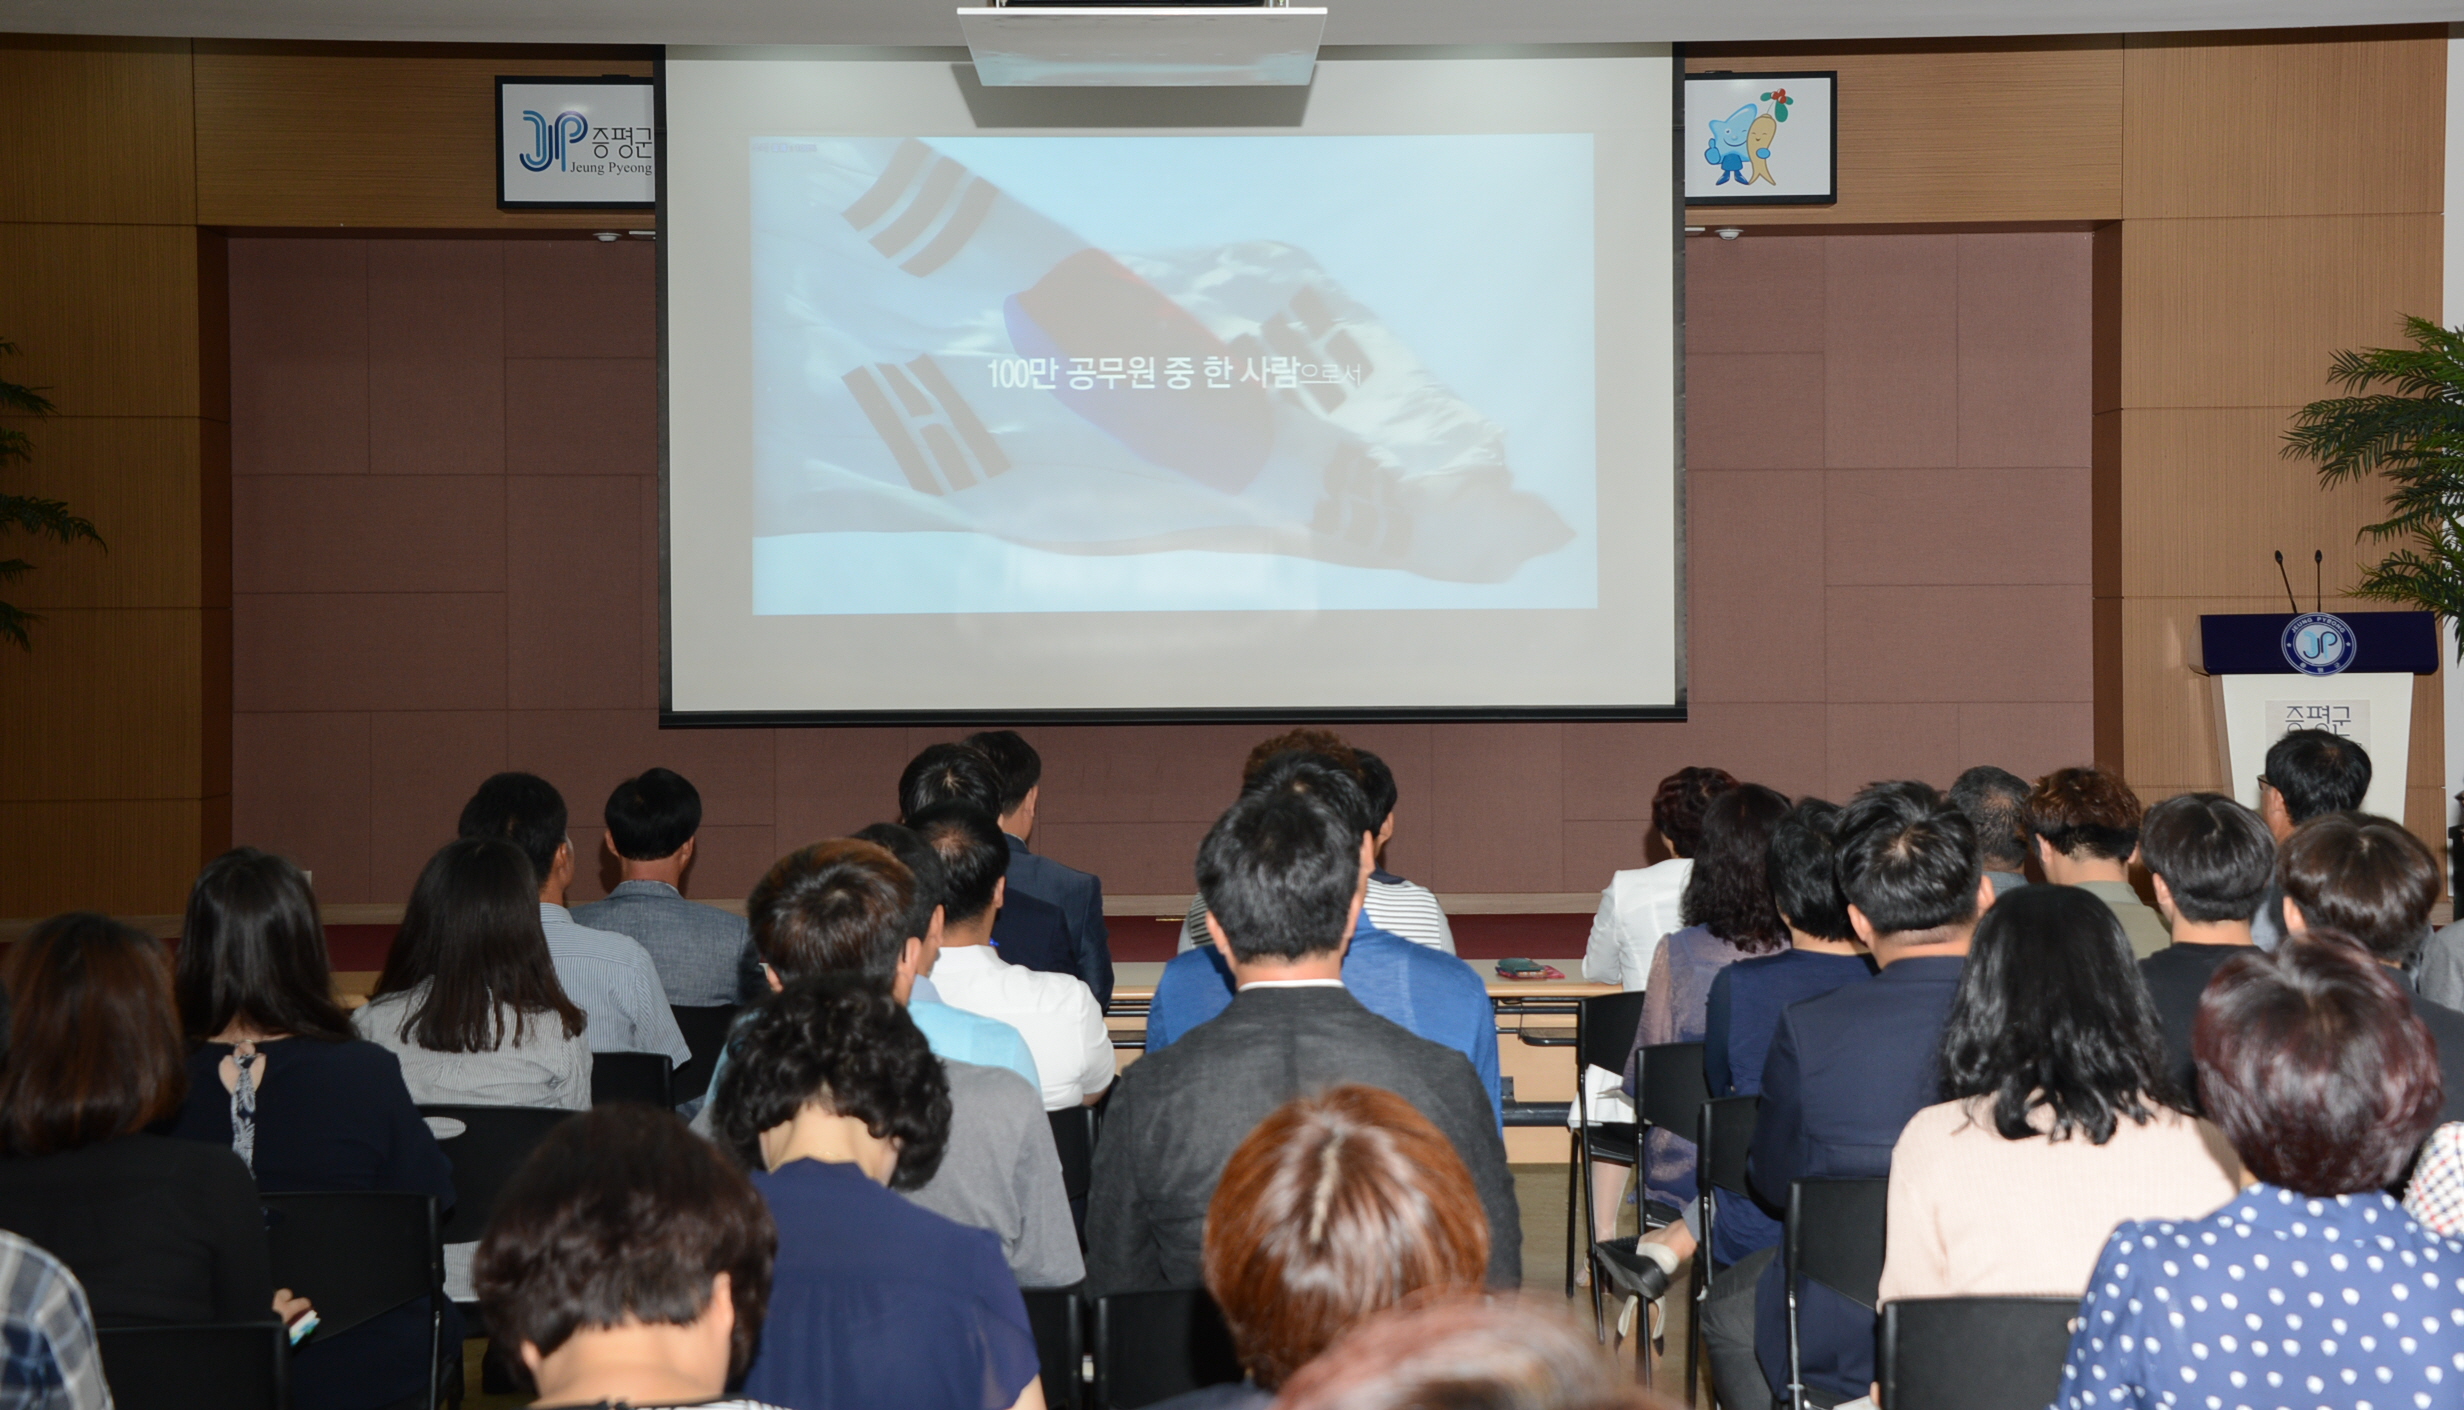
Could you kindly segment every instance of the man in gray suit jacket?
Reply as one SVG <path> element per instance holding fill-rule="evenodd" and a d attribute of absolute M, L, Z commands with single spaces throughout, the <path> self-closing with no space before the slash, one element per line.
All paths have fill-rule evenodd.
<path fill-rule="evenodd" d="M 1229 1008 L 1167 1048 L 1128 1067 L 1116 1085 L 1095 1155 L 1087 1225 L 1087 1294 L 1202 1286 L 1201 1246 L 1207 1207 L 1230 1154 L 1260 1121 L 1287 1101 L 1343 1082 L 1378 1086 L 1406 1098 L 1450 1139 L 1471 1173 L 1491 1228 L 1489 1282 L 1511 1288 L 1521 1283 L 1519 1212 L 1501 1137 L 1485 1090 L 1466 1057 L 1372 1014 L 1342 988 L 1341 967 L 1373 859 L 1351 820 L 1364 810 L 1356 782 L 1335 768 L 1296 768 L 1285 788 L 1245 795 L 1218 821 L 1201 847 L 1197 869 L 1212 941 L 1228 960 L 1238 991 Z"/>
<path fill-rule="evenodd" d="M 745 917 L 684 898 L 681 887 L 693 859 L 702 806 L 698 792 L 688 780 L 667 769 L 655 767 L 616 786 L 603 810 L 607 847 L 617 857 L 624 880 L 603 899 L 572 910 L 577 924 L 632 936 L 650 955 L 670 1005 L 684 1007 L 730 1006 L 766 997 Z"/>

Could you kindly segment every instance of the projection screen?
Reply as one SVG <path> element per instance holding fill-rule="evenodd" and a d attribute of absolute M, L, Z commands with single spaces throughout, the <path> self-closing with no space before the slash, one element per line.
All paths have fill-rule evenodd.
<path fill-rule="evenodd" d="M 1681 207 L 1675 185 L 1671 57 L 1665 45 L 1546 51 L 1326 50 L 1307 89 L 985 89 L 961 50 L 669 49 L 664 62 L 660 231 L 664 417 L 666 717 L 671 722 L 1127 718 L 1667 717 L 1682 714 L 1685 687 L 1680 392 Z"/>

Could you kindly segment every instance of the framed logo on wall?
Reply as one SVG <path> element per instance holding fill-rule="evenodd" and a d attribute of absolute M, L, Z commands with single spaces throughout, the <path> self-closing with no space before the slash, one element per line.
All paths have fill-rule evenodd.
<path fill-rule="evenodd" d="M 495 79 L 497 100 L 498 202 L 499 209 L 654 209 L 656 193 L 656 144 L 654 80 L 644 77 L 579 77 L 499 76 Z"/>
<path fill-rule="evenodd" d="M 1837 202 L 1837 71 L 1717 72 L 1686 75 L 1684 82 L 1684 129 L 1680 152 L 1686 205 L 1817 205 Z"/>

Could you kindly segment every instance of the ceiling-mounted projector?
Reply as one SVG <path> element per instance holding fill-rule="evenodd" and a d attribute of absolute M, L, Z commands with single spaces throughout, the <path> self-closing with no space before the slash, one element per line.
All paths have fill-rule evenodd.
<path fill-rule="evenodd" d="M 1043 0 L 1010 0 L 985 7 L 963 7 L 956 10 L 981 83 L 990 86 L 1213 86 L 1309 84 L 1323 33 L 1327 9 L 1286 4 L 1047 3 Z"/>

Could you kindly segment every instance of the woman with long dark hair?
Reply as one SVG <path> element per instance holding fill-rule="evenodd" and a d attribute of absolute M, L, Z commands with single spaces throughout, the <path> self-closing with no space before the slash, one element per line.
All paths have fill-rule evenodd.
<path fill-rule="evenodd" d="M 2170 1105 L 2182 1100 L 2166 1070 L 2161 1026 L 2121 923 L 2101 898 L 2075 887 L 2049 885 L 2014 889 L 1997 900 L 1978 925 L 1945 1028 L 1941 1062 L 1943 1103 L 1922 1109 L 1908 1124 L 1893 1152 L 1882 1298 L 2050 1294 L 2075 1295 L 2085 1289 L 2099 1249 L 2118 1221 L 2201 1216 L 2231 1198 L 2241 1183 L 2241 1165 L 2216 1129 Z"/>
<path fill-rule="evenodd" d="M 85 1289 L 99 1327 L 263 1321 L 301 1316 L 307 1307 L 273 1288 L 263 1217 L 245 1165 L 228 1149 L 151 1134 L 145 1129 L 178 1109 L 185 1085 L 182 1041 L 172 999 L 168 958 L 158 941 L 98 914 L 54 916 L 8 947 L 0 972 L 11 1002 L 6 1067 L 0 1078 L 0 1226 L 45 1248 L 68 1266 Z"/>
<path fill-rule="evenodd" d="M 525 855 L 508 841 L 467 837 L 448 844 L 432 857 L 416 883 L 371 1001 L 352 1020 L 360 1035 L 395 1052 L 415 1103 L 556 1107 L 582 1111 L 590 1105 L 591 1056 L 583 1035 L 586 1017 L 567 997 L 557 979 L 539 917 L 536 881 Z"/>
<path fill-rule="evenodd" d="M 355 1036 L 334 996 L 325 939 L 307 877 L 289 861 L 255 849 L 240 847 L 209 863 L 193 885 L 178 952 L 175 987 L 181 1016 L 192 1044 L 186 1064 L 188 1093 L 167 1134 L 227 1147 L 248 1164 L 261 1193 L 378 1190 L 429 1193 L 448 1209 L 456 1198 L 450 1166 L 413 1104 L 395 1055 Z M 424 1391 L 430 1312 L 423 1299 L 344 1332 L 305 1343 L 293 1352 L 292 1391 L 299 1410 L 357 1410 L 396 1403 Z M 459 1317 L 448 1307 L 447 1341 L 456 1339 Z"/>

